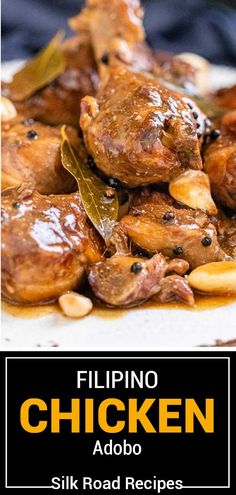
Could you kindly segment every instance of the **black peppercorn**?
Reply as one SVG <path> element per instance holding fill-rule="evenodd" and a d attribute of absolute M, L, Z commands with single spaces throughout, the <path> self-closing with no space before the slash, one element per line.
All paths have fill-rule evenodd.
<path fill-rule="evenodd" d="M 166 223 L 167 222 L 174 219 L 175 218 L 175 214 L 173 212 L 169 211 L 165 213 L 163 217 L 163 219 Z"/>
<path fill-rule="evenodd" d="M 132 264 L 131 267 L 131 272 L 136 274 L 141 272 L 142 268 L 142 263 L 138 262 L 136 262 Z"/>
<path fill-rule="evenodd" d="M 109 178 L 108 180 L 108 184 L 110 187 L 114 187 L 114 188 L 118 187 L 119 182 L 118 181 L 118 180 L 113 178 Z"/>
<path fill-rule="evenodd" d="M 202 245 L 206 247 L 211 245 L 212 243 L 212 238 L 208 236 L 205 236 L 201 241 Z"/>
<path fill-rule="evenodd" d="M 101 62 L 106 65 L 108 65 L 109 61 L 109 55 L 106 53 L 104 53 L 101 58 Z"/>
<path fill-rule="evenodd" d="M 178 256 L 183 254 L 183 248 L 180 246 L 175 246 L 173 249 L 173 251 L 174 255 Z"/>
<path fill-rule="evenodd" d="M 29 130 L 27 133 L 27 137 L 30 139 L 36 139 L 38 136 L 37 132 L 33 130 Z"/>
<path fill-rule="evenodd" d="M 213 129 L 210 133 L 210 138 L 213 140 L 215 140 L 219 138 L 221 134 L 221 131 L 218 129 Z"/>
<path fill-rule="evenodd" d="M 30 118 L 23 120 L 23 125 L 27 127 L 33 125 L 34 123 L 34 119 Z"/>
<path fill-rule="evenodd" d="M 192 110 L 193 108 L 192 104 L 188 102 L 189 103 L 187 103 L 189 108 Z"/>
<path fill-rule="evenodd" d="M 196 111 L 193 111 L 193 116 L 196 120 L 197 119 L 199 115 L 198 114 Z"/>

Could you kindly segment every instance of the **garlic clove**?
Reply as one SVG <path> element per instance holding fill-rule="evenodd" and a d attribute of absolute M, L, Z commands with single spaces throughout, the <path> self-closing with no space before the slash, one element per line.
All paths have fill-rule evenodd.
<path fill-rule="evenodd" d="M 75 292 L 71 291 L 63 294 L 59 297 L 58 301 L 61 308 L 65 316 L 72 318 L 80 318 L 86 316 L 91 311 L 93 307 L 93 303 L 89 298 Z"/>
<path fill-rule="evenodd" d="M 211 67 L 208 61 L 203 57 L 191 52 L 183 52 L 175 56 L 175 58 L 182 60 L 187 63 L 193 66 L 196 71 L 195 78 L 197 86 L 201 94 L 205 94 L 209 91 L 211 84 L 210 85 L 211 77 Z"/>
<path fill-rule="evenodd" d="M 208 176 L 203 171 L 188 170 L 177 177 L 170 182 L 169 187 L 169 192 L 172 197 L 176 200 L 194 209 L 200 209 L 210 214 L 217 214 L 217 208 L 213 200 L 211 195 L 210 184 Z"/>
<path fill-rule="evenodd" d="M 17 113 L 16 109 L 13 103 L 7 98 L 3 96 L 1 96 L 1 120 L 2 122 L 6 122 L 16 117 Z"/>
<path fill-rule="evenodd" d="M 236 261 L 221 261 L 219 262 L 214 262 L 203 265 L 198 267 L 191 272 L 188 278 L 188 281 L 191 287 L 203 293 L 206 293 L 214 295 L 236 295 Z"/>

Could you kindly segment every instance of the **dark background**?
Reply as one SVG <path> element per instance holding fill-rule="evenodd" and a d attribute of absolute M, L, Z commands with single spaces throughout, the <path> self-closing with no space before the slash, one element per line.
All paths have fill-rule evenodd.
<path fill-rule="evenodd" d="M 204 56 L 214 63 L 236 66 L 236 0 L 143 0 L 146 12 L 145 25 L 149 41 L 153 47 L 174 52 L 192 51 Z M 2 0 L 2 60 L 10 60 L 18 58 L 25 58 L 31 56 L 45 44 L 47 43 L 57 30 L 66 26 L 66 19 L 76 14 L 84 3 L 84 0 Z"/>
<path fill-rule="evenodd" d="M 185 485 L 221 485 L 227 483 L 227 360 L 208 359 L 209 356 L 218 357 L 215 352 L 193 354 L 207 358 L 200 360 L 190 359 L 179 360 L 149 359 L 150 356 L 170 356 L 165 353 L 149 353 L 147 360 L 129 359 L 123 354 L 122 361 L 106 360 L 80 360 L 79 352 L 68 356 L 76 356 L 75 360 L 70 359 L 62 361 L 58 359 L 49 360 L 35 359 L 36 355 L 42 357 L 44 353 L 32 353 L 33 359 L 8 361 L 8 477 L 9 483 L 22 485 L 49 484 L 52 475 L 70 474 L 92 476 L 99 479 L 113 478 L 119 474 L 144 479 L 156 475 L 163 479 L 183 479 Z M 60 434 L 51 434 L 47 431 L 34 435 L 26 433 L 19 425 L 19 408 L 23 401 L 30 397 L 40 397 L 48 402 L 51 397 L 63 397 L 62 410 L 69 410 L 70 397 L 84 397 L 95 397 L 97 404 L 103 399 L 112 396 L 125 400 L 129 397 L 139 397 L 140 401 L 147 397 L 194 397 L 201 406 L 205 397 L 215 397 L 215 434 L 207 434 L 198 426 L 194 434 L 145 434 L 141 428 L 137 436 L 124 432 L 114 435 L 102 433 L 98 428 L 95 434 L 69 434 L 69 422 L 65 422 Z M 80 369 L 115 369 L 123 370 L 132 369 L 137 370 L 155 369 L 159 376 L 159 384 L 157 390 L 124 390 L 122 386 L 114 391 L 76 389 L 76 371 Z M 139 456 L 91 456 L 95 441 L 99 439 L 104 443 L 113 437 L 116 443 L 125 438 L 132 443 L 141 442 L 144 452 Z M 231 376 L 235 378 L 235 353 L 227 353 L 231 358 Z M 234 425 L 235 410 L 232 410 L 232 449 L 235 450 L 234 433 L 233 429 Z M 1 355 L 1 379 L 4 380 L 3 355 Z M 187 356 L 187 353 L 171 353 L 171 356 Z M 56 357 L 65 356 L 65 353 L 56 352 Z M 232 492 L 235 493 L 235 484 L 232 478 Z M 232 394 L 236 384 L 232 379 Z M 232 462 L 236 457 L 232 451 Z M 110 356 L 121 354 L 109 353 Z M 154 416 L 150 416 L 154 424 Z M 1 441 L 2 449 L 5 441 Z M 9 353 L 12 357 L 17 354 Z"/>

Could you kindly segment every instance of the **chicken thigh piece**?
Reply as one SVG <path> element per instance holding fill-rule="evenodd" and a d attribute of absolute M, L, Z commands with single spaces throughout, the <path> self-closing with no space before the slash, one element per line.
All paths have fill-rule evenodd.
<path fill-rule="evenodd" d="M 107 175 L 118 179 L 129 188 L 160 182 L 168 182 L 188 168 L 198 170 L 202 168 L 202 164 L 197 127 L 204 127 L 204 118 L 199 125 L 195 119 L 197 115 L 190 107 L 187 101 L 178 94 L 157 83 L 153 78 L 121 68 L 112 68 L 110 72 L 110 77 L 106 85 L 102 87 L 96 98 L 87 97 L 82 100 L 80 124 L 83 131 L 85 143 L 89 152 L 93 157 L 97 167 Z"/>
<path fill-rule="evenodd" d="M 159 252 L 170 258 L 179 257 L 189 262 L 191 268 L 214 261 L 218 261 L 228 259 L 218 242 L 216 228 L 206 214 L 199 210 L 193 210 L 178 203 L 166 194 L 154 191 L 144 191 L 136 196 L 131 207 L 129 214 L 122 219 L 117 228 L 116 237 L 119 231 L 126 234 L 133 244 L 152 254 Z"/>
<path fill-rule="evenodd" d="M 85 270 L 88 263 L 92 263 L 100 260 L 103 247 L 100 238 L 88 220 L 82 205 L 79 192 L 68 195 L 44 196 L 24 186 L 4 190 L 2 198 L 2 294 L 4 299 L 14 304 L 37 304 L 50 302 L 54 300 L 66 291 L 74 289 L 80 283 Z"/>
<path fill-rule="evenodd" d="M 60 144 L 61 146 L 60 129 L 50 127 L 19 115 L 15 118 L 2 124 L 2 189 L 18 185 L 25 182 L 42 194 L 49 194 L 68 193 L 77 190 L 75 179 L 62 166 L 61 161 Z M 75 147 L 79 145 L 76 129 L 68 128 L 68 132 Z"/>
<path fill-rule="evenodd" d="M 214 140 L 205 148 L 204 155 L 204 167 L 210 181 L 212 192 L 222 205 L 226 206 L 236 211 L 236 110 L 224 114 L 221 120 L 220 129 L 213 132 L 213 136 Z"/>

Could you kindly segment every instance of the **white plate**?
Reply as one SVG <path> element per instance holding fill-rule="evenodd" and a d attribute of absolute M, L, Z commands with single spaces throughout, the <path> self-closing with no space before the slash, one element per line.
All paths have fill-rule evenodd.
<path fill-rule="evenodd" d="M 216 339 L 227 341 L 236 338 L 236 302 L 222 307 L 200 311 L 192 311 L 185 309 L 170 309 L 148 308 L 134 309 L 122 312 L 117 311 L 117 317 L 107 318 L 93 314 L 81 320 L 70 320 L 57 313 L 48 314 L 32 319 L 24 319 L 13 316 L 6 312 L 2 311 L 2 326 L 1 343 L 4 348 L 49 347 L 84 349 L 104 349 L 108 348 L 143 349 L 166 347 L 180 348 L 196 346 L 204 344 L 213 345 Z M 230 86 L 236 82 L 236 71 L 230 68 L 213 66 L 211 75 L 212 87 Z M 3 64 L 2 76 L 5 80 L 9 79 L 22 62 L 16 61 Z"/>

